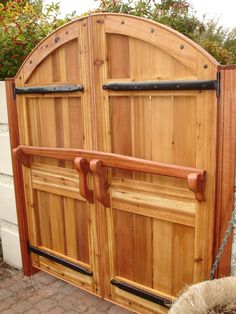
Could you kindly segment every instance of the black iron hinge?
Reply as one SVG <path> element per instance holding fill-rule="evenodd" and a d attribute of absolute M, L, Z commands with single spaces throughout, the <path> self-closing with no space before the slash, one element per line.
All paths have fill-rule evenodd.
<path fill-rule="evenodd" d="M 171 90 L 175 91 L 180 90 L 197 90 L 201 91 L 208 90 L 216 90 L 216 96 L 219 97 L 220 91 L 220 73 L 217 74 L 216 80 L 189 80 L 167 81 L 143 81 L 125 82 L 119 81 L 121 82 L 112 82 L 104 84 L 103 87 L 104 90 L 119 91 L 166 91 Z"/>
<path fill-rule="evenodd" d="M 34 253 L 48 259 L 53 261 L 59 264 L 69 268 L 85 275 L 89 276 L 93 276 L 93 272 L 87 269 L 86 268 L 74 263 L 47 252 L 43 250 L 33 246 L 29 243 L 28 244 L 28 250 L 29 254 L 32 253 Z"/>
<path fill-rule="evenodd" d="M 15 95 L 28 94 L 41 94 L 60 93 L 64 93 L 79 92 L 83 92 L 84 88 L 83 85 L 69 84 L 65 85 L 53 85 L 37 86 L 17 87 L 14 88 L 14 93 Z"/>
<path fill-rule="evenodd" d="M 220 91 L 221 77 L 221 73 L 219 72 L 217 72 L 216 87 L 216 97 L 219 98 L 220 96 Z"/>
<path fill-rule="evenodd" d="M 139 297 L 151 302 L 152 302 L 161 306 L 169 308 L 170 306 L 171 301 L 162 297 L 156 295 L 138 288 L 131 285 L 115 279 L 111 279 L 111 284 L 119 288 L 120 289 Z"/>

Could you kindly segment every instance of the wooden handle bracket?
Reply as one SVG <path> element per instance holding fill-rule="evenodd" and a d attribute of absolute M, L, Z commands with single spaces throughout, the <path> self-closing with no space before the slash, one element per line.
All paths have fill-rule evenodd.
<path fill-rule="evenodd" d="M 18 148 L 13 149 L 13 158 L 14 158 L 18 161 L 25 167 L 30 168 L 31 162 L 31 160 L 30 155 L 25 154 L 21 148 L 17 147 Z"/>
<path fill-rule="evenodd" d="M 100 160 L 95 160 L 97 159 L 90 161 L 90 169 L 94 176 L 94 185 L 95 191 L 94 189 L 95 194 L 95 198 L 106 207 L 110 207 L 110 197 L 108 193 L 107 194 L 108 185 L 106 180 L 107 174 L 107 170 L 106 168 L 102 166 L 102 161 Z"/>
<path fill-rule="evenodd" d="M 93 191 L 88 188 L 87 181 L 88 174 L 90 171 L 90 169 L 88 161 L 84 158 L 83 158 L 78 157 L 74 159 L 74 164 L 77 171 L 79 175 L 79 187 L 81 196 L 85 198 L 89 203 L 94 203 L 94 200 Z"/>
<path fill-rule="evenodd" d="M 205 195 L 206 177 L 206 172 L 202 172 L 204 173 L 191 173 L 187 176 L 187 180 L 189 189 L 193 191 L 195 195 L 195 198 L 199 201 L 204 201 L 206 200 Z"/>

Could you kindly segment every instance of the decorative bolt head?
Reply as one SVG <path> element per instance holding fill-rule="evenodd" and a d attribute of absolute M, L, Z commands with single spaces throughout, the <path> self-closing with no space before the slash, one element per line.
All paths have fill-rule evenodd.
<path fill-rule="evenodd" d="M 203 67 L 205 68 L 203 69 L 205 69 L 209 68 L 208 67 L 207 63 L 206 65 L 205 63 Z"/>
<path fill-rule="evenodd" d="M 124 24 L 125 23 L 123 19 L 121 22 L 121 24 Z"/>
<path fill-rule="evenodd" d="M 180 46 L 180 49 L 184 49 L 184 45 L 182 43 Z"/>
<path fill-rule="evenodd" d="M 155 30 L 153 28 L 149 31 L 152 33 L 154 33 Z"/>

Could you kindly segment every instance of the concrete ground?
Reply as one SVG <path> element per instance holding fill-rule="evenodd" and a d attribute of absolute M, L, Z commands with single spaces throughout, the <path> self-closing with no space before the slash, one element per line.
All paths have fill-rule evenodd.
<path fill-rule="evenodd" d="M 65 313 L 72 314 L 77 313 L 98 314 L 102 313 L 117 314 L 130 314 L 131 312 L 101 299 L 53 277 L 45 273 L 40 272 L 30 278 L 23 277 L 21 272 L 13 270 L 8 278 L 1 278 L 0 283 L 0 314 L 13 314 L 17 313 L 32 314 L 44 313 L 57 314 Z"/>

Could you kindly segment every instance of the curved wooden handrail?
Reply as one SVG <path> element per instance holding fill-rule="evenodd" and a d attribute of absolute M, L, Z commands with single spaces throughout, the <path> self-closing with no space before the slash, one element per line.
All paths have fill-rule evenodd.
<path fill-rule="evenodd" d="M 28 160 L 27 156 L 34 156 L 51 158 L 63 160 L 73 161 L 78 157 L 84 158 L 89 162 L 95 159 L 101 161 L 102 167 L 108 167 L 128 170 L 147 173 L 151 174 L 171 177 L 185 179 L 187 180 L 189 189 L 193 191 L 197 200 L 204 201 L 205 197 L 204 193 L 205 189 L 206 174 L 206 170 L 189 167 L 175 165 L 166 163 L 162 163 L 138 158 L 118 154 L 78 149 L 58 148 L 52 148 L 29 146 L 20 145 L 13 150 L 13 156 L 22 162 L 24 166 L 28 166 Z"/>

